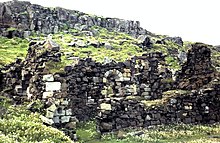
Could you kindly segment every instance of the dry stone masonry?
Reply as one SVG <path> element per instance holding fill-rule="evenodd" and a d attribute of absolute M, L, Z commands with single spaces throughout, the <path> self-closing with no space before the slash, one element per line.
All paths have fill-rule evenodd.
<path fill-rule="evenodd" d="M 61 57 L 60 46 L 48 38 L 48 40 L 38 42 L 34 41 L 30 42 L 27 56 L 24 60 L 18 59 L 14 62 L 0 69 L 0 85 L 1 95 L 9 97 L 17 104 L 21 104 L 25 101 L 32 101 L 28 108 L 34 112 L 34 107 L 39 100 L 43 103 L 43 107 L 41 107 L 44 112 L 41 117 L 44 123 L 61 129 L 73 139 L 75 138 L 75 131 L 76 123 L 80 121 L 86 121 L 92 119 L 97 119 L 97 127 L 101 133 L 113 131 L 131 127 L 149 127 L 153 125 L 180 123 L 215 123 L 220 121 L 219 99 L 220 91 L 220 75 L 213 67 L 211 61 L 211 51 L 207 45 L 200 43 L 193 44 L 191 49 L 186 53 L 180 53 L 178 56 L 182 65 L 181 69 L 174 76 L 171 70 L 165 63 L 165 55 L 159 52 L 150 53 L 132 57 L 123 62 L 116 62 L 113 60 L 107 60 L 103 63 L 97 62 L 90 58 L 82 59 L 66 54 L 69 60 L 73 60 L 73 64 L 64 68 L 64 72 L 54 73 L 50 72 L 50 64 L 55 65 L 61 62 Z M 148 36 L 149 32 L 140 27 L 139 22 L 133 21 L 129 21 L 113 18 L 105 18 L 93 16 L 77 11 L 60 8 L 47 8 L 26 2 L 15 1 L 0 3 L 0 35 L 11 38 L 15 36 L 22 37 L 27 37 L 32 33 L 42 34 L 56 33 L 70 28 L 74 28 L 87 33 L 92 36 L 91 27 L 96 26 L 102 27 L 112 31 L 124 32 L 138 38 L 140 42 L 139 46 L 143 48 L 149 47 L 153 44 L 151 40 Z M 155 42 L 161 44 L 171 41 L 183 47 L 183 40 L 179 37 L 167 37 L 163 39 Z M 73 40 L 69 45 L 83 48 L 87 46 L 83 40 Z M 88 43 L 97 47 L 103 46 L 107 49 L 113 49 L 109 43 L 100 43 L 96 41 Z"/>
<path fill-rule="evenodd" d="M 46 124 L 66 129 L 65 133 L 75 139 L 75 134 L 74 130 L 78 121 L 85 121 L 94 118 L 98 121 L 97 127 L 102 133 L 130 127 L 148 127 L 154 125 L 177 123 L 213 123 L 219 121 L 219 75 L 212 66 L 210 58 L 210 50 L 206 45 L 199 43 L 194 44 L 187 54 L 187 59 L 178 73 L 176 80 L 172 84 L 168 82 L 170 78 L 172 79 L 172 73 L 166 66 L 163 54 L 158 52 L 132 57 L 124 62 L 116 62 L 112 61 L 105 63 L 94 62 L 91 58 L 83 59 L 75 58 L 72 66 L 66 66 L 63 73 L 50 73 L 47 67 L 47 62 L 60 62 L 61 55 L 59 51 L 60 49 L 59 45 L 50 40 L 39 42 L 30 42 L 28 52 L 25 61 L 18 59 L 13 63 L 2 68 L 0 73 L 2 93 L 4 96 L 8 96 L 17 103 L 22 103 L 23 101 L 30 100 L 34 101 L 39 100 L 43 101 L 45 114 L 41 118 Z"/>
<path fill-rule="evenodd" d="M 2 93 L 4 96 L 8 96 L 18 104 L 28 100 L 34 101 L 39 100 L 43 101 L 44 105 L 43 109 L 46 113 L 40 117 L 45 124 L 55 126 L 61 129 L 65 128 L 65 133 L 75 139 L 75 129 L 77 121 L 85 121 L 93 118 L 97 118 L 97 126 L 101 133 L 118 130 L 130 127 L 148 127 L 154 125 L 181 123 L 214 123 L 219 121 L 219 97 L 220 93 L 219 80 L 219 75 L 212 66 L 210 58 L 210 50 L 206 45 L 199 43 L 194 44 L 187 54 L 187 60 L 183 65 L 177 76 L 176 81 L 172 84 L 168 82 L 170 78 L 172 79 L 172 72 L 166 67 L 164 55 L 158 52 L 132 57 L 124 62 L 116 62 L 112 61 L 105 63 L 94 62 L 91 58 L 83 59 L 75 58 L 72 66 L 66 66 L 63 73 L 50 73 L 47 67 L 47 62 L 61 62 L 60 46 L 50 40 L 40 42 L 31 42 L 29 45 L 28 53 L 24 61 L 18 59 L 13 63 L 2 68 L 0 73 Z M 34 104 L 29 106 L 31 109 Z"/>
<path fill-rule="evenodd" d="M 179 88 L 184 89 L 196 89 L 201 87 L 205 84 L 209 83 L 213 78 L 215 76 L 214 67 L 212 66 L 211 59 L 211 50 L 205 45 L 201 43 L 195 43 L 189 51 L 187 55 L 187 59 L 186 63 L 182 66 L 182 70 L 180 71 L 178 79 L 179 87 Z"/>
<path fill-rule="evenodd" d="M 109 132 L 118 130 L 123 128 L 134 127 L 149 127 L 154 125 L 171 124 L 183 123 L 190 124 L 200 124 L 198 123 L 207 124 L 219 122 L 220 118 L 219 105 L 219 92 L 220 94 L 219 85 L 219 79 L 217 83 L 211 87 L 189 93 L 184 91 L 178 90 L 171 92 L 172 96 L 168 98 L 164 101 L 160 101 L 161 103 L 150 106 L 145 102 L 132 99 L 120 98 L 107 98 L 101 101 L 99 110 L 99 114 L 97 118 L 98 122 L 98 127 L 101 132 Z M 163 96 L 169 96 L 168 94 Z"/>
<path fill-rule="evenodd" d="M 161 100 L 146 101 L 140 98 L 131 97 L 123 98 L 106 98 L 100 100 L 99 108 L 99 113 L 97 117 L 98 123 L 98 127 L 101 132 L 108 132 L 130 127 L 149 127 L 153 125 L 170 124 L 181 123 L 194 124 L 203 123 L 203 124 L 219 122 L 220 117 L 219 114 L 219 92 L 220 94 L 219 86 L 219 73 L 216 73 L 212 66 L 210 57 L 211 55 L 210 49 L 205 44 L 197 43 L 192 45 L 192 49 L 188 51 L 186 64 L 185 62 L 182 67 L 181 71 L 178 72 L 177 80 L 175 82 L 178 86 L 173 85 L 175 90 L 171 90 L 163 93 Z M 180 89 L 187 89 L 185 90 L 178 90 Z"/>
<path fill-rule="evenodd" d="M 150 54 L 146 54 L 138 57 L 134 57 L 129 60 L 122 62 L 117 63 L 113 61 L 107 64 L 103 64 L 96 62 L 89 58 L 84 60 L 79 60 L 75 66 L 67 66 L 65 69 L 67 77 L 68 90 L 68 94 L 71 103 L 72 109 L 77 118 L 81 120 L 86 120 L 96 115 L 96 107 L 97 109 L 99 99 L 103 99 L 109 97 L 119 97 L 136 96 L 140 96 L 147 100 L 149 100 L 161 98 L 162 92 L 161 87 L 160 74 L 158 70 L 159 60 L 164 60 L 163 54 L 159 53 L 152 53 Z"/>

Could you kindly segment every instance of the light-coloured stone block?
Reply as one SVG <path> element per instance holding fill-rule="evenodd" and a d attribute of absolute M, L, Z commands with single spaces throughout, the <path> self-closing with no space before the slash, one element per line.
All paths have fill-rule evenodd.
<path fill-rule="evenodd" d="M 50 119 L 52 119 L 54 116 L 54 112 L 52 112 L 48 110 L 46 112 L 46 117 Z"/>
<path fill-rule="evenodd" d="M 107 79 L 105 78 L 103 78 L 103 83 L 106 83 L 107 81 Z"/>
<path fill-rule="evenodd" d="M 59 91 L 61 88 L 61 83 L 59 82 L 46 82 L 46 91 Z"/>
<path fill-rule="evenodd" d="M 93 82 L 95 83 L 99 83 L 99 77 L 93 77 Z"/>
<path fill-rule="evenodd" d="M 52 74 L 47 74 L 49 75 L 43 75 L 43 81 L 54 81 L 54 78 Z"/>
<path fill-rule="evenodd" d="M 121 77 L 120 77 L 114 80 L 117 82 L 121 82 L 125 80 L 124 79 L 122 75 Z"/>
<path fill-rule="evenodd" d="M 43 94 L 42 98 L 45 99 L 53 97 L 53 92 L 43 92 Z"/>
<path fill-rule="evenodd" d="M 68 123 L 70 121 L 70 117 L 72 116 L 62 116 L 61 119 L 61 123 Z"/>
<path fill-rule="evenodd" d="M 61 105 L 67 106 L 69 103 L 70 102 L 66 100 L 62 100 L 64 101 L 61 101 Z"/>
<path fill-rule="evenodd" d="M 125 77 L 124 76 L 123 81 L 130 81 L 130 78 L 129 77 Z"/>
<path fill-rule="evenodd" d="M 20 85 L 16 85 L 15 87 L 15 91 L 18 93 L 22 88 L 22 86 Z"/>
<path fill-rule="evenodd" d="M 53 104 L 48 108 L 46 109 L 50 111 L 53 112 L 57 109 L 57 108 L 55 104 Z"/>
<path fill-rule="evenodd" d="M 151 120 L 151 119 L 150 115 L 146 115 L 145 121 L 146 120 Z"/>
<path fill-rule="evenodd" d="M 53 117 L 54 124 L 55 123 L 60 123 L 60 121 L 59 116 L 55 116 L 57 117 Z"/>
<path fill-rule="evenodd" d="M 41 118 L 42 122 L 47 124 L 50 125 L 54 124 L 54 121 L 51 119 L 47 118 L 44 116 L 40 115 L 40 120 Z"/>
<path fill-rule="evenodd" d="M 151 90 L 151 88 L 147 87 L 143 89 L 145 90 L 143 91 L 150 92 Z"/>
<path fill-rule="evenodd" d="M 103 110 L 112 110 L 111 105 L 112 104 L 103 103 L 101 104 L 100 105 L 100 109 Z"/>
<path fill-rule="evenodd" d="M 67 115 L 72 115 L 72 109 L 69 109 L 65 110 L 66 114 Z"/>

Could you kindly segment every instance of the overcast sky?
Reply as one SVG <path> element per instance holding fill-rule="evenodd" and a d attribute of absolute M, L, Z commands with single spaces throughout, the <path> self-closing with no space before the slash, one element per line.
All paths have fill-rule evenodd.
<path fill-rule="evenodd" d="M 219 17 L 220 13 L 220 0 L 107 0 L 43 0 L 28 0 L 32 3 L 35 3 L 46 6 L 53 7 L 57 6 L 62 7 L 69 9 L 78 10 L 86 13 L 93 14 L 106 17 L 114 17 L 131 20 L 136 20 L 140 21 L 142 27 L 152 32 L 157 34 L 161 34 L 173 36 L 180 36 L 186 41 L 202 42 L 215 45 L 220 45 L 220 21 Z M 1 1 L 8 1 L 6 0 L 0 0 Z"/>

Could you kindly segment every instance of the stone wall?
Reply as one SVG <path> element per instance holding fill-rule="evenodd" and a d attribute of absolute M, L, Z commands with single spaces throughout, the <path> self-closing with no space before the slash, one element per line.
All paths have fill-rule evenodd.
<path fill-rule="evenodd" d="M 159 101 L 161 103 L 155 104 L 151 102 L 138 101 L 138 100 L 122 98 L 111 98 L 105 99 L 100 101 L 99 112 L 97 119 L 98 121 L 98 127 L 101 132 L 109 132 L 119 130 L 124 128 L 133 127 L 133 128 L 140 127 L 149 127 L 154 125 L 171 124 L 183 123 L 190 124 L 210 124 L 215 123 L 220 121 L 220 108 L 219 99 L 220 87 L 218 80 L 215 85 L 211 87 L 196 91 L 190 92 L 189 93 L 179 90 L 174 91 L 165 96 L 170 96 L 163 100 Z"/>
<path fill-rule="evenodd" d="M 1 71 L 1 84 L 3 88 L 2 94 L 11 98 L 18 104 L 22 103 L 27 100 L 32 101 L 31 108 L 36 100 L 41 100 L 44 104 L 43 109 L 46 113 L 41 117 L 45 124 L 56 126 L 58 128 L 65 128 L 67 133 L 71 136 L 77 122 L 88 120 L 96 117 L 98 121 L 98 127 L 101 132 L 107 132 L 129 127 L 147 127 L 153 125 L 176 123 L 213 123 L 219 121 L 219 88 L 219 75 L 212 66 L 210 58 L 210 50 L 206 45 L 198 43 L 194 45 L 187 55 L 187 61 L 183 64 L 182 68 L 178 73 L 176 81 L 173 84 L 168 81 L 173 78 L 171 71 L 168 70 L 165 63 L 165 57 L 160 52 L 144 54 L 141 56 L 132 57 L 124 62 L 113 62 L 101 63 L 93 61 L 91 58 L 83 59 L 75 58 L 73 66 L 66 66 L 63 73 L 50 73 L 45 65 L 52 60 L 55 64 L 61 61 L 60 46 L 50 40 L 39 42 L 31 42 L 29 46 L 28 53 L 24 61 L 18 59 L 13 63 L 2 68 Z M 166 91 L 171 89 L 176 89 L 172 91 Z"/>
<path fill-rule="evenodd" d="M 183 64 L 181 71 L 179 71 L 177 78 L 177 82 L 178 88 L 182 89 L 186 89 L 190 90 L 193 89 L 197 89 L 208 83 L 212 80 L 215 75 L 215 70 L 211 62 L 211 51 L 207 46 L 207 45 L 200 43 L 195 43 L 197 44 L 193 44 L 191 49 L 188 51 L 187 55 L 187 59 L 186 63 Z"/>
<path fill-rule="evenodd" d="M 22 98 L 24 99 L 28 97 L 28 98 L 37 99 L 41 99 L 41 94 L 43 90 L 43 87 L 41 81 L 42 76 L 48 72 L 46 71 L 45 70 L 45 63 L 49 61 L 59 62 L 61 57 L 61 55 L 59 52 L 59 46 L 57 45 L 53 42 L 48 40 L 49 41 L 35 42 L 31 42 L 29 45 L 28 53 L 24 61 L 20 60 L 22 59 L 17 59 L 15 62 L 10 64 L 6 66 L 1 69 L 3 73 L 3 79 L 2 81 L 4 86 L 4 90 L 5 90 L 9 91 L 4 93 L 8 93 L 11 98 L 17 98 L 17 100 L 21 102 Z M 34 97 L 31 96 L 34 95 Z"/>
<path fill-rule="evenodd" d="M 0 3 L 0 34 L 7 36 L 16 36 L 25 37 L 32 32 L 38 32 L 46 34 L 55 33 L 62 30 L 66 30 L 70 28 L 75 28 L 81 30 L 86 30 L 93 26 L 99 26 L 105 28 L 109 30 L 113 30 L 126 33 L 135 36 L 149 34 L 149 32 L 144 29 L 140 27 L 140 23 L 137 21 L 133 21 L 125 20 L 114 18 L 105 18 L 101 17 L 93 16 L 77 11 L 73 10 L 69 10 L 62 8 L 48 8 L 26 2 L 14 0 L 9 2 Z M 18 29 L 13 31 L 8 31 L 7 28 L 12 27 Z"/>
<path fill-rule="evenodd" d="M 65 68 L 67 79 L 68 90 L 67 90 L 73 111 L 73 113 L 78 119 L 82 120 L 86 120 L 96 115 L 96 107 L 97 109 L 99 99 L 102 99 L 110 97 L 120 97 L 135 96 L 139 96 L 147 100 L 157 99 L 161 98 L 162 92 L 161 87 L 162 89 L 161 77 L 167 74 L 158 70 L 159 65 L 163 63 L 165 57 L 160 53 L 152 53 L 150 54 L 145 54 L 138 57 L 134 57 L 127 61 L 118 63 L 114 62 L 103 64 L 96 62 L 89 58 L 84 60 L 80 59 L 74 67 L 68 66 Z"/>
<path fill-rule="evenodd" d="M 220 81 L 220 77 L 219 75 L 212 66 L 211 59 L 211 53 L 209 48 L 205 45 L 201 43 L 197 43 L 192 45 L 192 49 L 189 50 L 187 56 L 187 61 L 183 65 L 181 70 L 177 73 L 177 77 L 176 81 L 167 88 L 168 83 L 164 83 L 167 85 L 161 87 L 162 90 L 165 91 L 169 89 L 176 89 L 165 92 L 163 92 L 162 99 L 158 100 L 148 101 L 142 98 L 133 97 L 121 98 L 109 98 L 101 99 L 98 109 L 99 109 L 99 113 L 97 118 L 99 122 L 98 126 L 101 132 L 107 132 L 129 127 L 148 127 L 154 125 L 168 124 L 183 123 L 214 123 L 220 121 L 219 111 L 220 107 L 219 105 Z"/>
<path fill-rule="evenodd" d="M 1 69 L 2 73 L 2 88 L 1 92 L 3 96 L 6 96 L 13 100 L 15 104 L 21 104 L 28 100 L 31 104 L 27 106 L 32 112 L 40 111 L 42 114 L 41 118 L 44 123 L 48 125 L 52 125 L 58 128 L 66 128 L 65 133 L 71 137 L 72 139 L 75 138 L 75 131 L 73 130 L 77 121 L 78 121 L 72 113 L 72 109 L 69 106 L 69 98 L 67 98 L 67 90 L 66 77 L 65 73 L 57 73 L 51 74 L 48 70 L 46 66 L 48 62 L 52 62 L 56 65 L 56 62 L 60 62 L 61 58 L 60 48 L 57 44 L 50 40 L 38 42 L 31 42 L 29 45 L 28 53 L 24 61 L 17 59 L 16 62 L 6 66 Z M 38 101 L 44 106 L 36 109 L 35 105 L 36 106 Z"/>

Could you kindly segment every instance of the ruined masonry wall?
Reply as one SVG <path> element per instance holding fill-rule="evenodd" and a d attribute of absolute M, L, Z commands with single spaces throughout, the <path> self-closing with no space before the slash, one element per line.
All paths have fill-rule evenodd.
<path fill-rule="evenodd" d="M 220 85 L 216 84 L 211 88 L 204 89 L 200 91 L 197 91 L 190 93 L 181 94 L 177 92 L 174 92 L 175 96 L 170 98 L 164 103 L 160 105 L 148 106 L 144 105 L 144 103 L 138 101 L 127 99 L 117 99 L 112 98 L 102 100 L 100 104 L 98 118 L 97 116 L 98 123 L 98 127 L 101 132 L 109 132 L 119 130 L 123 128 L 134 127 L 132 128 L 139 127 L 148 127 L 156 125 L 173 124 L 181 123 L 192 124 L 212 124 L 220 121 L 220 103 L 219 99 L 220 91 Z"/>
<path fill-rule="evenodd" d="M 162 97 L 162 91 L 161 89 L 162 85 L 160 79 L 161 79 L 160 75 L 165 73 L 159 73 L 158 69 L 159 61 L 165 60 L 161 53 L 153 53 L 137 57 L 134 57 L 130 60 L 124 62 L 116 63 L 112 62 L 107 64 L 103 64 L 95 62 L 90 59 L 83 60 L 79 60 L 78 64 L 73 67 L 70 66 L 65 68 L 67 79 L 68 91 L 67 89 L 68 97 L 70 100 L 70 106 L 72 107 L 73 113 L 80 120 L 87 120 L 91 118 L 96 116 L 97 108 L 99 99 L 103 99 L 109 97 L 117 97 L 138 96 L 148 100 L 158 99 Z"/>

